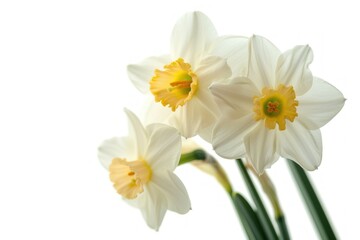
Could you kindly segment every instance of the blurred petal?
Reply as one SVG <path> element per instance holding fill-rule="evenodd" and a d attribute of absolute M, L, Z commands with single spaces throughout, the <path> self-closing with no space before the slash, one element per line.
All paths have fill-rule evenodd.
<path fill-rule="evenodd" d="M 108 170 L 109 166 L 114 158 L 125 158 L 129 160 L 132 160 L 137 157 L 136 154 L 136 150 L 134 144 L 134 142 L 128 137 L 116 137 L 106 140 L 99 146 L 98 151 L 98 157 L 102 165 Z"/>
<path fill-rule="evenodd" d="M 154 183 L 150 182 L 151 183 L 147 184 L 144 190 L 144 197 L 141 198 L 141 202 L 139 202 L 140 209 L 144 218 L 146 222 L 149 227 L 158 231 L 167 210 L 168 209 L 167 200 L 160 190 Z"/>
<path fill-rule="evenodd" d="M 149 138 L 148 146 L 145 154 L 146 160 L 153 170 L 154 171 L 159 171 L 168 170 L 173 171 L 177 166 L 180 158 L 181 150 L 181 137 L 178 131 L 175 128 L 162 124 L 157 123 L 147 126 L 146 130 L 148 134 Z"/>
<path fill-rule="evenodd" d="M 272 164 L 278 160 L 279 156 L 277 153 L 277 147 L 276 130 L 270 130 L 264 126 L 264 124 L 261 120 L 261 123 L 246 136 L 245 135 L 244 142 L 245 146 L 248 158 L 259 175 L 264 172 L 265 168 L 269 168 Z"/>
<path fill-rule="evenodd" d="M 220 119 L 215 126 L 213 131 L 212 142 L 213 147 L 217 154 L 224 158 L 231 159 L 241 158 L 245 154 L 245 150 L 243 146 L 243 138 L 256 126 L 256 122 L 253 119 L 253 114 L 251 113 L 239 119 L 225 118 Z"/>
<path fill-rule="evenodd" d="M 210 84 L 216 81 L 223 81 L 227 79 L 231 76 L 231 70 L 227 64 L 226 60 L 222 58 L 213 56 L 212 56 L 204 58 L 201 62 L 199 66 L 195 71 L 199 79 L 199 88 L 208 90 L 207 89 Z"/>
<path fill-rule="evenodd" d="M 309 68 L 308 68 L 313 59 L 313 54 L 311 48 L 308 46 L 297 46 L 292 49 L 287 51 L 280 55 L 278 60 L 276 74 L 276 78 L 277 84 L 283 84 L 286 86 L 292 85 L 294 88 L 297 96 L 303 95 L 307 91 L 308 91 L 312 84 L 313 78 L 312 74 Z"/>
<path fill-rule="evenodd" d="M 207 50 L 210 46 L 211 42 L 216 39 L 217 35 L 216 29 L 210 20 L 207 16 L 200 12 L 190 12 L 181 17 L 176 24 L 173 30 L 171 38 L 171 51 L 173 59 L 182 58 L 187 62 L 190 63 L 193 67 L 197 65 L 204 54 L 207 54 Z"/>
<path fill-rule="evenodd" d="M 166 56 L 153 57 L 149 57 L 139 64 L 131 64 L 127 66 L 128 77 L 139 91 L 143 93 L 147 93 L 149 90 L 149 82 L 152 78 L 154 74 L 155 69 L 159 69 L 159 70 L 163 69 L 164 66 L 172 62 L 172 61 L 169 55 L 164 55 Z"/>
<path fill-rule="evenodd" d="M 254 83 L 257 87 L 260 92 L 264 87 L 268 87 L 275 88 L 275 72 L 276 68 L 277 60 L 281 53 L 270 41 L 262 37 L 258 36 L 254 36 L 249 39 L 249 65 L 248 76 Z"/>
<path fill-rule="evenodd" d="M 301 123 L 295 121 L 287 126 L 286 130 L 278 132 L 279 142 L 279 152 L 282 157 L 293 160 L 307 170 L 315 170 L 320 165 L 322 156 L 322 145 L 321 134 L 319 130 L 315 130 L 311 131 L 305 128 Z"/>
<path fill-rule="evenodd" d="M 173 173 L 169 171 L 163 175 L 153 175 L 152 182 L 157 185 L 167 200 L 168 208 L 170 210 L 178 213 L 183 214 L 187 213 L 191 208 L 189 196 L 186 189 L 184 185 L 178 177 Z"/>
<path fill-rule="evenodd" d="M 132 140 L 133 138 L 134 144 L 135 142 L 136 149 L 138 156 L 136 157 L 144 157 L 145 152 L 147 145 L 147 135 L 143 126 L 137 116 L 129 110 L 125 108 L 124 110 L 128 118 L 129 131 L 129 135 Z"/>
<path fill-rule="evenodd" d="M 243 77 L 238 77 L 231 80 L 231 82 L 227 84 L 217 83 L 211 85 L 210 90 L 214 96 L 214 98 L 221 111 L 225 116 L 233 118 L 242 117 L 248 114 L 253 112 L 253 97 L 261 95 L 257 89 L 254 84 L 250 79 Z"/>
<path fill-rule="evenodd" d="M 344 96 L 340 91 L 330 84 L 318 78 L 314 78 L 312 86 L 308 92 L 302 96 L 298 97 L 299 105 L 297 109 L 298 115 L 298 119 L 309 129 L 317 129 L 323 126 L 331 120 L 342 108 L 345 102 Z"/>
<path fill-rule="evenodd" d="M 249 47 L 248 49 L 249 40 L 247 37 L 235 36 L 224 36 L 218 38 L 212 45 L 211 55 L 218 56 L 227 59 L 227 62 L 230 67 L 232 71 L 232 77 L 241 76 L 246 76 L 248 69 Z"/>

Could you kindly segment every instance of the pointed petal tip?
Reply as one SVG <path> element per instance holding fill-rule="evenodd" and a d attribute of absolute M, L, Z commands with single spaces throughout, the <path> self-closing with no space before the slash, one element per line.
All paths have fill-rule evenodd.
<path fill-rule="evenodd" d="M 254 169 L 256 173 L 257 173 L 260 177 L 263 173 L 264 175 L 265 169 L 271 168 L 269 167 L 257 165 L 252 164 Z"/>
<path fill-rule="evenodd" d="M 197 15 L 206 15 L 204 13 L 198 10 L 191 12 L 192 14 Z"/>
<path fill-rule="evenodd" d="M 133 122 L 135 119 L 136 123 L 137 124 L 139 123 L 143 128 L 142 122 L 138 116 L 131 110 L 126 107 L 123 107 L 123 110 L 126 115 L 131 122 Z"/>
<path fill-rule="evenodd" d="M 135 64 L 128 64 L 126 67 L 127 74 L 130 80 L 133 81 L 134 76 L 136 76 L 137 75 L 136 70 L 136 68 L 139 66 Z"/>
<path fill-rule="evenodd" d="M 191 210 L 192 210 L 192 208 L 190 205 L 189 209 L 181 212 L 175 212 L 181 215 L 185 215 L 186 214 Z"/>
<path fill-rule="evenodd" d="M 313 164 L 312 168 L 308 169 L 304 168 L 305 170 L 312 171 L 318 170 L 319 167 L 321 163 L 322 157 L 320 157 L 320 161 L 314 165 Z"/>
<path fill-rule="evenodd" d="M 123 107 L 123 110 L 125 114 L 126 114 L 128 118 L 132 117 L 136 117 L 134 113 L 126 107 Z"/>
<path fill-rule="evenodd" d="M 207 15 L 202 12 L 198 10 L 194 11 L 191 11 L 184 14 L 183 16 L 188 15 L 192 15 L 198 17 L 204 17 L 208 18 Z"/>
<path fill-rule="evenodd" d="M 264 166 L 266 167 L 262 166 L 264 167 L 257 166 L 259 167 L 255 168 L 256 171 L 259 176 L 260 176 L 264 174 L 266 169 L 270 169 L 272 167 L 270 166 Z"/>
<path fill-rule="evenodd" d="M 136 65 L 132 64 L 128 64 L 126 67 L 127 71 L 131 71 L 131 69 Z M 128 72 L 128 74 L 129 74 L 129 73 Z"/>

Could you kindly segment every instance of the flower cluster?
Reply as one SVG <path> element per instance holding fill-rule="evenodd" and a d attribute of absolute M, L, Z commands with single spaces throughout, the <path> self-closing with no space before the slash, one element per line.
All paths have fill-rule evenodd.
<path fill-rule="evenodd" d="M 320 165 L 322 154 L 322 142 L 320 128 L 332 119 L 343 107 L 345 100 L 341 92 L 331 85 L 312 74 L 309 67 L 314 57 L 310 46 L 297 46 L 283 53 L 268 40 L 260 36 L 245 37 L 237 36 L 219 36 L 209 18 L 200 12 L 191 12 L 183 16 L 174 27 L 171 38 L 171 49 L 168 55 L 147 58 L 138 64 L 128 65 L 128 76 L 133 83 L 142 93 L 151 95 L 153 100 L 147 112 L 146 122 L 153 123 L 144 128 L 137 117 L 129 111 L 125 111 L 129 119 L 130 136 L 125 138 L 114 138 L 106 141 L 99 147 L 99 157 L 102 163 L 110 171 L 110 178 L 119 194 L 128 202 L 140 208 L 147 223 L 151 228 L 158 229 L 167 209 L 180 213 L 186 213 L 190 208 L 190 201 L 184 186 L 172 172 L 179 163 L 181 148 L 181 136 L 188 138 L 198 135 L 212 144 L 214 149 L 219 156 L 229 159 L 245 158 L 260 175 L 281 157 L 291 159 L 307 170 L 314 170 Z"/>

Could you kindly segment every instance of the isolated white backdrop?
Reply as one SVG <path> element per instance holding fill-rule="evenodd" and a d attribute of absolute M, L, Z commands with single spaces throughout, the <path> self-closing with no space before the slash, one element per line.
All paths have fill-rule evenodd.
<path fill-rule="evenodd" d="M 149 229 L 143 220 L 140 212 L 124 203 L 112 187 L 107 174 L 97 160 L 97 146 L 106 138 L 127 134 L 126 121 L 122 108 L 126 107 L 140 112 L 142 96 L 129 82 L 126 72 L 126 64 L 137 62 L 148 56 L 164 54 L 168 51 L 171 30 L 178 18 L 187 11 L 201 10 L 211 18 L 220 35 L 229 34 L 249 36 L 256 34 L 265 36 L 283 51 L 300 44 L 309 44 L 313 49 L 315 58 L 311 66 L 314 75 L 321 77 L 339 88 L 348 100 L 338 116 L 322 129 L 324 146 L 323 162 L 318 170 L 310 174 L 341 239 L 354 239 L 358 234 L 359 197 L 358 193 L 359 173 L 359 124 L 357 119 L 359 108 L 359 75 L 360 38 L 358 24 L 360 20 L 356 1 L 333 2 L 329 1 L 204 1 L 93 1 L 65 0 L 61 1 L 0 1 L 0 239 L 224 239 L 245 239 L 244 235 L 230 201 L 219 185 L 211 178 L 191 166 L 182 166 L 176 171 L 186 185 L 192 201 L 192 211 L 185 215 L 167 214 L 159 232 Z M 293 239 L 318 239 L 284 161 L 280 160 L 268 172 L 276 185 Z M 236 189 L 249 197 L 233 161 L 222 160 Z"/>

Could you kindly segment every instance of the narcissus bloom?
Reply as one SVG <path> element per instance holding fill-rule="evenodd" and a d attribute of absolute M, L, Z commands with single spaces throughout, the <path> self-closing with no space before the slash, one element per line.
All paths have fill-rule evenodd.
<path fill-rule="evenodd" d="M 149 109 L 148 114 L 150 122 L 161 122 L 166 123 L 176 128 L 180 131 L 181 135 L 187 138 L 200 134 L 209 136 L 212 128 L 220 112 L 208 88 L 211 83 L 224 80 L 230 77 L 231 71 L 225 59 L 218 57 L 221 52 L 222 45 L 224 45 L 224 50 L 231 54 L 231 45 L 233 42 L 225 40 L 221 41 L 216 41 L 218 37 L 216 30 L 208 17 L 199 12 L 193 12 L 185 15 L 178 21 L 173 30 L 171 38 L 171 45 L 170 54 L 164 56 L 147 58 L 141 64 L 128 65 L 128 73 L 129 77 L 134 84 L 142 93 L 152 93 L 152 103 Z M 217 56 L 213 55 L 212 52 L 216 52 Z M 230 43 L 225 46 L 226 41 Z"/>
<path fill-rule="evenodd" d="M 177 166 L 180 158 L 181 150 L 181 137 L 176 129 L 162 124 L 153 124 L 144 128 L 137 117 L 131 111 L 125 110 L 129 123 L 129 137 L 114 138 L 104 141 L 99 148 L 98 154 L 100 161 L 105 168 L 109 170 L 110 175 L 110 179 L 118 193 L 130 204 L 140 209 L 145 220 L 149 227 L 158 230 L 161 224 L 167 209 L 182 214 L 187 213 L 190 209 L 190 202 L 188 194 L 183 184 L 180 180 L 173 172 Z"/>
<path fill-rule="evenodd" d="M 258 173 L 262 173 L 264 169 L 270 167 L 280 156 L 293 160 L 307 170 L 315 170 L 321 162 L 322 154 L 322 143 L 321 134 L 319 129 L 332 119 L 342 108 L 345 100 L 341 92 L 331 85 L 321 79 L 314 77 L 308 67 L 314 57 L 309 46 L 297 46 L 292 49 L 282 53 L 269 41 L 259 36 L 254 36 L 249 41 L 249 61 L 247 77 L 241 77 L 233 78 L 229 84 L 212 84 L 211 90 L 224 115 L 216 125 L 213 132 L 212 144 L 216 152 L 224 158 L 238 158 L 246 156 Z"/>

